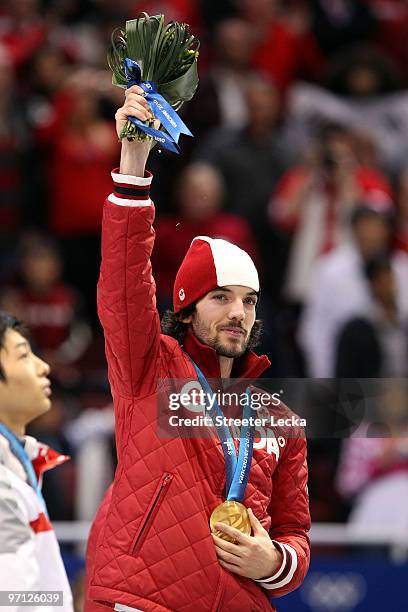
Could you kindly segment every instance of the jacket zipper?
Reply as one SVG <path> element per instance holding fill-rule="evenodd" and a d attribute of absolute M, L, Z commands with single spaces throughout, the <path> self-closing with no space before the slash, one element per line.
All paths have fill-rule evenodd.
<path fill-rule="evenodd" d="M 173 478 L 173 474 L 168 473 L 164 473 L 160 483 L 156 490 L 145 514 L 143 518 L 140 526 L 132 542 L 130 554 L 135 555 L 141 547 L 148 533 L 161 504 L 168 489 L 168 486 Z"/>

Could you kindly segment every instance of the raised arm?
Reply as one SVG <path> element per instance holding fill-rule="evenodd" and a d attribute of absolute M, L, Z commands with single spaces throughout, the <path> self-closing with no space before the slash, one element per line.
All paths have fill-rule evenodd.
<path fill-rule="evenodd" d="M 128 397 L 149 393 L 155 384 L 158 368 L 158 354 L 160 338 L 160 322 L 156 309 L 155 286 L 151 268 L 150 258 L 154 242 L 154 231 L 152 225 L 154 218 L 154 207 L 148 195 L 152 177 L 145 169 L 151 143 L 136 141 L 130 142 L 125 139 L 122 143 L 120 169 L 112 173 L 114 190 L 104 203 L 102 230 L 102 261 L 98 289 L 98 312 L 104 331 L 109 373 L 113 394 Z M 116 113 L 116 125 L 118 136 L 129 114 L 145 121 L 150 114 L 147 103 L 141 95 L 142 90 L 134 85 L 126 91 L 125 103 Z"/>

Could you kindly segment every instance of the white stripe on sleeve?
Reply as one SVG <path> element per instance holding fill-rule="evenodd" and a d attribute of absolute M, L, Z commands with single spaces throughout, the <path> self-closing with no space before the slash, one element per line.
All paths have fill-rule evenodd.
<path fill-rule="evenodd" d="M 269 582 L 279 576 L 281 572 L 278 572 L 278 576 L 275 576 L 266 580 L 256 580 L 264 589 L 271 590 L 278 589 L 287 585 L 292 579 L 297 568 L 298 561 L 297 560 L 297 554 L 295 550 L 290 546 L 286 544 L 280 542 L 282 547 L 290 556 L 291 562 L 289 571 L 287 575 L 281 580 L 272 584 Z M 280 569 L 282 569 L 283 565 Z"/>
<path fill-rule="evenodd" d="M 120 206 L 129 207 L 135 207 L 150 206 L 152 205 L 152 201 L 150 198 L 146 200 L 137 200 L 124 198 L 120 198 L 116 196 L 112 193 L 107 198 L 110 202 Z"/>

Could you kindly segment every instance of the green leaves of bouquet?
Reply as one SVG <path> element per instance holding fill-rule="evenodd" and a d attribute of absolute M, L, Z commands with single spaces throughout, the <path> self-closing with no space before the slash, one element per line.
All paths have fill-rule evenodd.
<path fill-rule="evenodd" d="M 150 16 L 145 12 L 140 17 L 126 22 L 125 31 L 117 27 L 112 34 L 111 46 L 108 52 L 108 63 L 113 73 L 112 84 L 126 88 L 127 82 L 124 66 L 124 58 L 129 58 L 137 62 L 141 69 L 142 81 L 153 81 L 157 86 L 157 90 L 176 111 L 187 101 L 193 97 L 198 85 L 197 63 L 199 43 L 198 39 L 190 34 L 188 25 L 183 23 L 171 22 L 165 25 L 163 15 Z M 145 140 L 150 138 L 128 120 L 123 129 L 120 138 L 124 138 Z M 145 125 L 152 126 L 155 119 L 145 122 Z"/>

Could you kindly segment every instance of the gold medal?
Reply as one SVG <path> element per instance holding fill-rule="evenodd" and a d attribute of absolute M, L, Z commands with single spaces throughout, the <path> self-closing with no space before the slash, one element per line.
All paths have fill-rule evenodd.
<path fill-rule="evenodd" d="M 210 526 L 212 533 L 224 540 L 231 542 L 236 542 L 233 538 L 215 528 L 215 523 L 223 523 L 231 526 L 237 529 L 245 535 L 251 535 L 251 525 L 247 508 L 242 503 L 233 500 L 229 501 L 226 501 L 215 508 L 210 517 Z"/>

